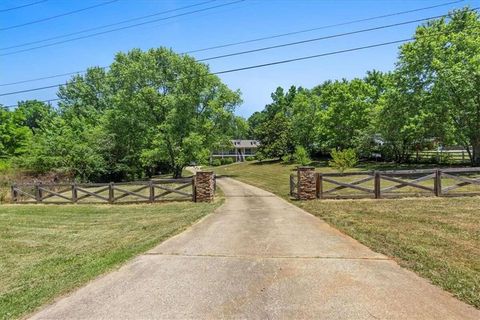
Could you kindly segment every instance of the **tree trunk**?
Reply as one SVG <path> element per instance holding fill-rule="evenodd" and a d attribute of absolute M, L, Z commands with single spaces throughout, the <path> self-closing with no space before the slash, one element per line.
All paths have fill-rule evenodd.
<path fill-rule="evenodd" d="M 178 179 L 182 177 L 182 173 L 183 167 L 179 167 L 175 166 L 173 170 L 173 177 L 174 179 Z"/>
<path fill-rule="evenodd" d="M 472 158 L 472 165 L 476 166 L 480 166 L 480 137 L 475 140 L 477 141 L 473 141 L 472 145 L 473 149 Z"/>

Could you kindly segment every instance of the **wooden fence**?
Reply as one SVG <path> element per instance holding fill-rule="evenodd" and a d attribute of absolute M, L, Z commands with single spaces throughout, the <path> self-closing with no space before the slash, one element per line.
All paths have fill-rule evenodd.
<path fill-rule="evenodd" d="M 424 169 L 418 170 L 380 171 L 349 172 L 343 173 L 315 173 L 315 197 L 320 199 L 337 198 L 383 198 L 413 196 L 457 196 L 480 195 L 480 167 L 475 168 Z M 292 197 L 299 198 L 297 193 L 298 187 L 297 176 L 292 174 L 290 177 L 290 193 Z"/>
<path fill-rule="evenodd" d="M 412 156 L 412 160 L 414 160 L 417 162 L 425 162 L 443 164 L 461 164 L 470 163 L 470 158 L 468 152 L 465 150 L 425 150 L 423 151 L 418 151 Z"/>
<path fill-rule="evenodd" d="M 152 202 L 174 200 L 187 200 L 194 201 L 195 199 L 193 190 L 194 178 L 185 178 L 183 179 L 162 179 L 146 181 L 115 183 L 87 183 L 57 184 L 24 184 L 11 186 L 11 195 L 13 203 L 103 203 L 112 203 Z"/>

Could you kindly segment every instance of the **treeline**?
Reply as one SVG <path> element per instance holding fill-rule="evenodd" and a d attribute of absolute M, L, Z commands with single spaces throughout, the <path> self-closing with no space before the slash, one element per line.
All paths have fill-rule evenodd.
<path fill-rule="evenodd" d="M 331 150 L 355 149 L 360 157 L 367 158 L 380 153 L 383 159 L 406 163 L 417 150 L 430 149 L 438 146 L 459 145 L 466 149 L 473 165 L 480 165 L 480 28 L 479 15 L 474 11 L 465 9 L 453 13 L 449 19 L 444 18 L 431 21 L 417 28 L 414 36 L 415 40 L 400 46 L 395 70 L 385 73 L 375 71 L 367 72 L 366 77 L 350 80 L 328 81 L 311 89 L 291 86 L 287 91 L 279 87 L 272 95 L 272 103 L 268 104 L 263 111 L 254 113 L 248 120 L 251 135 L 262 142 L 259 157 L 276 158 L 292 155 L 297 147 L 303 147 L 312 155 L 330 154 Z"/>
<path fill-rule="evenodd" d="M 83 75 L 78 75 L 59 88 L 58 96 L 60 100 L 56 109 L 39 101 L 20 102 L 18 108 L 11 110 L 0 108 L 0 158 L 15 158 L 15 163 L 22 168 L 36 172 L 60 171 L 68 173 L 80 180 L 94 180 L 111 181 L 139 179 L 161 172 L 172 172 L 174 177 L 180 176 L 183 168 L 190 163 L 207 163 L 211 150 L 223 146 L 244 122 L 233 114 L 234 108 L 241 102 L 240 93 L 231 90 L 209 71 L 208 66 L 196 62 L 193 58 L 176 54 L 169 50 L 161 48 L 144 52 L 137 50 L 117 54 L 109 69 L 91 68 Z"/>

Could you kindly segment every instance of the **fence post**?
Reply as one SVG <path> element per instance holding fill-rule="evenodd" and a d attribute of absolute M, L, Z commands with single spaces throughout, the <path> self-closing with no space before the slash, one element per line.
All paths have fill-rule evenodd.
<path fill-rule="evenodd" d="M 14 183 L 11 187 L 11 196 L 12 202 L 17 202 L 18 200 L 17 192 L 16 190 L 16 186 Z"/>
<path fill-rule="evenodd" d="M 434 186 L 434 190 L 435 196 L 439 197 L 440 196 L 442 195 L 441 175 L 441 171 L 440 169 L 436 169 L 435 174 Z"/>
<path fill-rule="evenodd" d="M 194 190 L 195 198 L 195 202 L 210 202 L 214 200 L 215 188 L 215 176 L 213 171 L 197 171 L 195 175 L 195 186 Z"/>
<path fill-rule="evenodd" d="M 111 182 L 109 184 L 109 195 L 108 200 L 109 198 L 109 203 L 113 203 L 114 201 L 114 184 L 115 183 Z"/>
<path fill-rule="evenodd" d="M 380 172 L 375 171 L 374 174 L 374 191 L 375 199 L 380 199 L 381 197 L 381 177 Z"/>
<path fill-rule="evenodd" d="M 149 202 L 152 203 L 155 201 L 155 190 L 154 185 L 152 180 L 150 180 L 149 183 Z"/>
<path fill-rule="evenodd" d="M 75 203 L 78 201 L 78 195 L 76 183 L 74 182 L 72 185 L 72 202 Z"/>
<path fill-rule="evenodd" d="M 316 198 L 316 176 L 314 167 L 298 167 L 297 170 L 298 179 L 297 182 L 297 198 L 301 200 L 310 200 Z"/>
<path fill-rule="evenodd" d="M 323 178 L 322 173 L 317 173 L 316 176 L 316 197 L 320 199 L 323 197 Z"/>
<path fill-rule="evenodd" d="M 290 175 L 289 178 L 290 195 L 292 198 L 294 195 L 294 180 L 293 182 L 294 176 L 292 175 Z"/>
<path fill-rule="evenodd" d="M 36 183 L 35 186 L 35 192 L 36 202 L 39 203 L 42 201 L 42 191 L 40 188 L 41 181 L 40 183 Z"/>
<path fill-rule="evenodd" d="M 192 200 L 193 202 L 197 202 L 196 195 L 196 178 L 195 180 L 196 175 L 195 174 L 192 178 Z"/>

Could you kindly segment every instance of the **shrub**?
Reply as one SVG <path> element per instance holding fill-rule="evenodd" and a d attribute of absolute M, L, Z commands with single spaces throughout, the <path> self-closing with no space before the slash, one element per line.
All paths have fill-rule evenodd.
<path fill-rule="evenodd" d="M 260 162 L 261 162 L 266 159 L 266 157 L 264 153 L 260 151 L 257 151 L 256 155 L 256 159 Z"/>
<path fill-rule="evenodd" d="M 453 158 L 453 154 L 448 152 L 444 152 L 440 154 L 439 160 L 439 164 L 442 164 L 451 165 L 455 163 L 455 159 Z"/>
<path fill-rule="evenodd" d="M 287 154 L 281 157 L 282 161 L 282 162 L 287 163 L 289 163 L 293 161 L 293 158 L 291 154 Z"/>
<path fill-rule="evenodd" d="M 234 159 L 232 158 L 224 158 L 222 162 L 224 164 L 232 164 L 234 161 Z"/>
<path fill-rule="evenodd" d="M 296 163 L 301 165 L 303 166 L 307 165 L 311 163 L 311 160 L 307 151 L 304 147 L 300 146 L 297 146 L 294 153 L 293 157 Z"/>
<path fill-rule="evenodd" d="M 220 166 L 222 164 L 220 160 L 221 159 L 214 159 L 214 161 L 213 159 L 211 163 L 212 165 L 213 166 Z"/>
<path fill-rule="evenodd" d="M 247 161 L 254 161 L 255 159 L 255 157 L 251 156 L 249 156 L 244 159 Z"/>
<path fill-rule="evenodd" d="M 332 150 L 331 154 L 332 160 L 329 161 L 329 166 L 330 166 L 336 169 L 340 172 L 343 172 L 348 168 L 354 167 L 358 162 L 358 158 L 355 150 L 353 149 L 345 149 L 340 151 L 334 150 Z"/>

